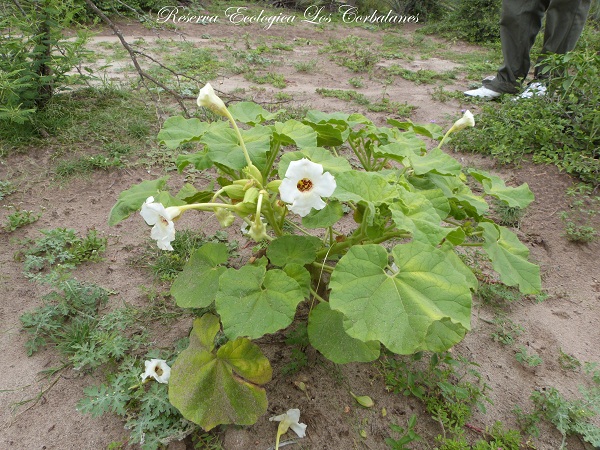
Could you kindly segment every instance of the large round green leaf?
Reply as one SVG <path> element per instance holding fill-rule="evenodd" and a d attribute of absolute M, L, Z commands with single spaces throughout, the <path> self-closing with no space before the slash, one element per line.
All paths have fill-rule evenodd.
<path fill-rule="evenodd" d="M 304 265 L 311 263 L 316 260 L 316 251 L 322 247 L 322 243 L 319 238 L 312 236 L 286 235 L 278 238 L 271 242 L 267 250 L 267 256 L 273 265 L 283 267 L 289 263 Z"/>
<path fill-rule="evenodd" d="M 460 341 L 470 327 L 471 295 L 472 279 L 467 279 L 464 270 L 457 270 L 457 265 L 462 264 L 456 256 L 421 242 L 396 245 L 392 251 L 393 259 L 399 271 L 395 274 L 390 268 L 387 251 L 379 245 L 355 246 L 340 260 L 332 274 L 331 281 L 330 307 L 344 314 L 344 328 L 349 335 L 364 342 L 378 340 L 395 353 L 408 354 L 423 350 L 439 352 L 445 350 Z"/>
<path fill-rule="evenodd" d="M 266 412 L 267 405 L 266 392 L 261 386 L 271 380 L 272 372 L 268 359 L 263 355 L 258 347 L 246 338 L 239 338 L 224 345 L 214 353 L 214 339 L 220 327 L 218 318 L 209 313 L 194 321 L 189 347 L 179 355 L 172 368 L 169 384 L 169 400 L 182 414 L 187 419 L 202 426 L 207 431 L 220 424 L 252 425 Z"/>
<path fill-rule="evenodd" d="M 344 317 L 342 313 L 331 310 L 328 303 L 319 303 L 311 312 L 309 316 L 307 329 L 309 340 L 312 346 L 320 352 L 327 358 L 337 364 L 344 364 L 352 362 L 367 362 L 372 361 L 378 358 L 380 353 L 380 343 L 376 341 L 363 342 L 357 339 L 351 337 L 344 331 L 343 321 Z"/>
<path fill-rule="evenodd" d="M 206 243 L 192 254 L 184 269 L 178 276 L 171 288 L 170 292 L 176 300 L 178 306 L 185 308 L 198 308 L 207 307 L 214 301 L 219 284 L 219 277 L 227 269 L 221 265 L 227 263 L 228 255 L 227 247 L 221 243 Z"/>
<path fill-rule="evenodd" d="M 528 261 L 529 249 L 523 244 L 519 240 L 516 235 L 506 228 L 490 222 L 482 222 L 478 225 L 483 229 L 483 236 L 484 240 L 483 247 L 490 258 L 492 262 L 493 267 L 500 275 L 502 282 L 509 286 L 513 286 L 518 285 L 520 291 L 524 294 L 538 294 L 541 290 L 541 286 L 540 267 Z"/>
<path fill-rule="evenodd" d="M 221 317 L 224 333 L 231 339 L 241 336 L 246 336 L 253 339 L 258 338 L 268 333 L 273 333 L 290 325 L 295 315 L 297 305 L 304 299 L 303 291 L 297 281 L 289 276 L 282 270 L 268 270 L 263 266 L 259 267 L 246 265 L 239 270 L 229 269 L 220 277 L 215 303 L 217 311 Z"/>

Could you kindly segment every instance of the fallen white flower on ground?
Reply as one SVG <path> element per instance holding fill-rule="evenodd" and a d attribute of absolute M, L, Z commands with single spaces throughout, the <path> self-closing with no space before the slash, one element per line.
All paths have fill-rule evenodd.
<path fill-rule="evenodd" d="M 300 409 L 290 409 L 284 414 L 276 416 L 269 418 L 269 421 L 280 421 L 278 428 L 276 440 L 275 450 L 278 450 L 280 437 L 287 432 L 290 427 L 300 438 L 305 438 L 305 432 L 307 425 L 303 423 L 299 423 L 300 413 Z"/>

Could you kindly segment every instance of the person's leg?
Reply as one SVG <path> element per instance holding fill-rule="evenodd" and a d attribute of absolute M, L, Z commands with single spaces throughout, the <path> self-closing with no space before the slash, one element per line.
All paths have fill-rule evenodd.
<path fill-rule="evenodd" d="M 495 78 L 491 80 L 484 80 L 484 87 L 502 93 L 518 93 L 519 79 L 524 79 L 528 74 L 530 66 L 530 52 L 541 26 L 544 13 L 551 0 L 504 0 L 500 28 L 500 34 L 504 61 L 504 65 L 499 69 Z M 564 0 L 563 3 L 569 3 Z"/>
<path fill-rule="evenodd" d="M 573 50 L 583 30 L 591 4 L 591 0 L 551 0 L 546 13 L 546 21 L 544 33 L 544 42 L 540 58 L 543 59 L 543 55 L 549 53 L 563 54 Z M 538 78 L 541 67 L 535 67 L 535 77 Z"/>

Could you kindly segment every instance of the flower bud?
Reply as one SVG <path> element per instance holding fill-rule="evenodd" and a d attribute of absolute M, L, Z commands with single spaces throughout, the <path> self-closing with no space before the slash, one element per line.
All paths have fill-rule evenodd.
<path fill-rule="evenodd" d="M 263 179 L 262 175 L 260 171 L 256 166 L 252 165 L 251 165 L 244 168 L 243 172 L 251 178 L 255 179 L 255 180 L 262 185 L 263 181 Z"/>
<path fill-rule="evenodd" d="M 224 208 L 214 208 L 214 212 L 217 219 L 222 227 L 225 228 L 231 226 L 234 221 L 235 217 L 231 212 Z"/>
<path fill-rule="evenodd" d="M 214 113 L 223 116 L 227 116 L 227 109 L 224 103 L 215 93 L 210 83 L 207 83 L 200 91 L 197 101 L 198 106 L 206 107 Z"/>
<path fill-rule="evenodd" d="M 475 123 L 473 114 L 468 110 L 466 110 L 462 118 L 456 121 L 453 125 L 449 131 L 449 133 L 459 131 L 465 128 L 470 127 L 474 127 Z"/>
<path fill-rule="evenodd" d="M 245 194 L 244 189 L 244 187 L 237 184 L 233 184 L 226 186 L 222 189 L 227 195 L 229 198 L 237 200 L 242 199 L 243 199 Z"/>

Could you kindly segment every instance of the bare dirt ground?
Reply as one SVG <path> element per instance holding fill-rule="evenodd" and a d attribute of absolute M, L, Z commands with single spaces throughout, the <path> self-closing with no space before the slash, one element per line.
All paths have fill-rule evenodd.
<path fill-rule="evenodd" d="M 103 262 L 80 266 L 75 272 L 78 279 L 93 282 L 117 292 L 110 302 L 126 302 L 141 306 L 146 299 L 140 287 L 153 285 L 152 275 L 145 269 L 129 262 L 144 251 L 149 232 L 138 215 L 111 229 L 107 224 L 108 213 L 120 192 L 145 179 L 154 179 L 164 174 L 161 166 L 148 170 L 138 167 L 94 173 L 87 178 L 58 183 L 52 179 L 52 150 L 40 147 L 23 154 L 12 154 L 0 161 L 0 178 L 17 184 L 19 190 L 2 201 L 2 205 L 19 204 L 22 209 L 46 209 L 39 222 L 12 233 L 0 232 L 2 272 L 0 276 L 0 346 L 4 360 L 0 386 L 0 449 L 35 450 L 104 449 L 112 442 L 126 442 L 127 434 L 118 418 L 106 416 L 96 420 L 74 409 L 84 387 L 99 382 L 100 378 L 71 371 L 64 372 L 37 402 L 12 410 L 11 405 L 40 393 L 49 382 L 40 380 L 39 372 L 58 363 L 57 353 L 50 348 L 27 358 L 24 346 L 27 337 L 20 324 L 19 316 L 38 305 L 44 289 L 24 278 L 21 263 L 13 258 L 23 239 L 40 237 L 39 230 L 65 226 L 84 233 L 93 227 L 109 239 Z M 553 167 L 524 164 L 519 168 L 497 167 L 490 158 L 454 153 L 463 164 L 480 167 L 498 173 L 514 185 L 527 182 L 537 198 L 521 222 L 518 235 L 531 248 L 531 258 L 542 266 L 544 288 L 549 296 L 543 303 L 523 300 L 510 305 L 508 316 L 526 330 L 517 340 L 543 357 L 543 364 L 535 369 L 526 369 L 514 359 L 515 347 L 504 347 L 491 340 L 493 311 L 475 303 L 473 310 L 472 331 L 453 351 L 478 363 L 485 382 L 492 388 L 486 414 L 477 413 L 470 423 L 481 430 L 497 421 L 515 427 L 513 409 L 516 404 L 529 411 L 531 391 L 553 386 L 569 398 L 576 395 L 580 374 L 562 370 L 557 361 L 561 350 L 583 361 L 600 361 L 600 272 L 598 239 L 587 246 L 567 242 L 559 212 L 567 208 L 566 189 L 574 181 Z M 308 350 L 309 365 L 290 377 L 282 376 L 280 369 L 290 358 L 280 335 L 258 341 L 271 361 L 275 378 L 267 387 L 269 402 L 268 413 L 251 427 L 222 427 L 221 434 L 225 450 L 265 450 L 274 444 L 276 426 L 267 418 L 297 407 L 302 411 L 301 420 L 308 425 L 306 438 L 286 448 L 323 449 L 383 449 L 392 423 L 404 424 L 413 412 L 421 415 L 416 429 L 426 439 L 413 448 L 433 448 L 433 437 L 440 433 L 439 425 L 425 415 L 423 406 L 416 400 L 386 392 L 378 363 L 335 366 L 312 350 Z M 296 102 L 325 111 L 362 112 L 381 125 L 389 115 L 371 112 L 338 99 L 324 98 L 315 93 L 315 88 L 350 89 L 347 80 L 356 74 L 331 62 L 312 42 L 324 42 L 351 34 L 379 43 L 384 32 L 340 26 L 319 30 L 312 26 L 299 24 L 262 30 L 259 26 L 209 26 L 189 25 L 179 28 L 180 36 L 164 31 L 160 38 L 184 39 L 201 47 L 223 49 L 221 38 L 233 40 L 235 46 L 242 46 L 243 35 L 289 43 L 302 39 L 308 43 L 282 56 L 276 71 L 284 75 L 287 85 L 282 91 L 293 95 Z M 432 99 L 433 85 L 417 85 L 398 77 L 384 90 L 390 100 L 417 106 L 410 118 L 416 123 L 433 121 L 448 126 L 466 107 L 477 113 L 478 107 L 465 101 L 450 100 L 443 103 Z M 213 82 L 225 94 L 240 86 L 249 89 L 252 84 L 241 75 L 223 75 Z M 409 67 L 426 67 L 441 71 L 457 66 L 447 60 L 417 56 L 415 60 L 403 62 Z M 120 24 L 129 41 L 144 37 L 148 49 L 158 34 L 134 24 Z M 541 436 L 531 443 L 539 450 L 557 449 L 561 439 L 557 432 L 543 427 Z M 374 100 L 381 98 L 383 83 L 377 71 L 359 92 Z M 173 326 L 157 339 L 171 342 L 189 332 L 189 320 Z M 214 218 L 198 215 L 186 225 L 207 230 L 217 230 Z M 368 410 L 357 405 L 348 391 L 373 397 L 376 406 Z M 316 72 L 298 73 L 293 66 L 294 61 L 318 61 Z M 266 90 L 255 90 L 255 101 L 271 100 L 274 89 L 267 85 Z M 462 90 L 469 84 L 461 72 L 447 90 Z M 446 43 L 446 49 L 458 52 L 479 51 L 470 45 Z M 93 42 L 116 40 L 109 30 L 102 30 Z M 578 438 L 568 439 L 569 450 L 586 448 Z M 296 388 L 293 381 L 304 381 L 308 396 Z M 186 442 L 173 442 L 169 449 L 186 449 Z M 415 28 L 402 28 L 402 33 L 410 38 Z M 3 207 L 0 221 L 4 223 L 7 212 Z"/>

